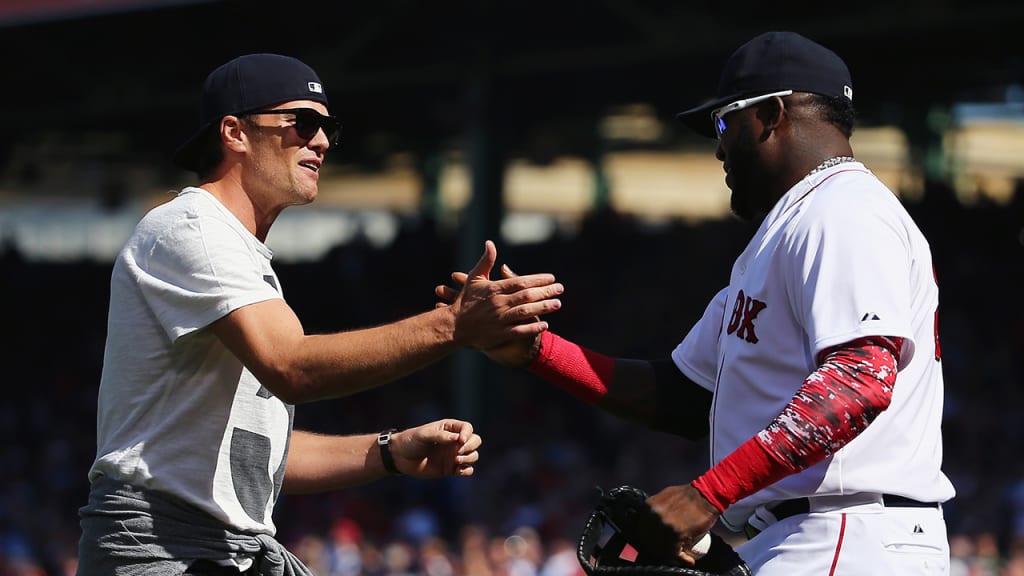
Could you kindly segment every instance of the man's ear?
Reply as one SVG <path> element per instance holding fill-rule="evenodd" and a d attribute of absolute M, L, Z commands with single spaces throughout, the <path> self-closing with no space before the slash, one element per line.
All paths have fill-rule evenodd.
<path fill-rule="evenodd" d="M 228 115 L 221 119 L 219 129 L 220 139 L 229 151 L 238 152 L 245 152 L 248 146 L 249 141 L 241 126 L 241 121 L 237 116 Z"/>
<path fill-rule="evenodd" d="M 785 102 L 782 97 L 776 96 L 762 103 L 757 107 L 756 117 L 762 126 L 761 135 L 762 140 L 767 138 L 771 133 L 777 130 L 788 117 L 788 111 Z"/>

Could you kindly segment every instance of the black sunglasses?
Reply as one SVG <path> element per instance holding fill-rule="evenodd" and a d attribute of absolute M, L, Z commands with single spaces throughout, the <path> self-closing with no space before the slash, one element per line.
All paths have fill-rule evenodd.
<path fill-rule="evenodd" d="M 266 115 L 289 114 L 294 115 L 294 127 L 299 137 L 305 140 L 312 140 L 317 134 L 319 130 L 323 130 L 331 146 L 338 146 L 342 125 L 336 117 L 323 115 L 313 109 L 307 108 L 289 108 L 287 109 L 263 110 L 249 112 L 244 115 Z"/>

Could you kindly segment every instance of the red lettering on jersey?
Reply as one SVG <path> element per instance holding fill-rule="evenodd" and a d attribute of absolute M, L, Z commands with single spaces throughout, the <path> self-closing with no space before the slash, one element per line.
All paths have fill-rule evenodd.
<path fill-rule="evenodd" d="M 768 306 L 764 302 L 745 296 L 742 290 L 737 293 L 737 297 L 727 330 L 727 333 L 732 334 L 735 332 L 736 336 L 745 340 L 751 343 L 757 343 L 759 340 L 755 333 L 753 321 L 762 310 Z"/>
<path fill-rule="evenodd" d="M 733 334 L 739 326 L 743 316 L 744 302 L 745 298 L 742 290 L 740 290 L 737 297 L 727 330 L 727 334 Z"/>
<path fill-rule="evenodd" d="M 765 303 L 755 299 L 747 298 L 746 305 L 744 310 L 743 321 L 736 334 L 738 337 L 743 338 L 748 342 L 753 343 L 757 343 L 758 339 L 754 331 L 753 321 L 761 311 L 766 307 Z"/>

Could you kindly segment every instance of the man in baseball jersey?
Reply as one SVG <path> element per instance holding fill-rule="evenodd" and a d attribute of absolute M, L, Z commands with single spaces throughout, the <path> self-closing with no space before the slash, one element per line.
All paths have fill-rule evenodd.
<path fill-rule="evenodd" d="M 834 52 L 794 32 L 760 34 L 737 49 L 724 66 L 716 99 L 680 114 L 681 120 L 699 133 L 719 140 L 716 156 L 723 164 L 735 214 L 760 226 L 734 264 L 728 286 L 713 297 L 704 314 L 668 358 L 653 361 L 611 358 L 547 332 L 486 351 L 493 358 L 508 365 L 523 365 L 579 397 L 619 416 L 690 438 L 710 437 L 711 469 L 690 483 L 667 487 L 647 501 L 679 534 L 680 558 L 693 561 L 689 548 L 718 521 L 751 537 L 737 552 L 759 576 L 947 574 L 950 560 L 941 505 L 955 494 L 941 468 L 942 367 L 936 329 L 938 294 L 928 243 L 893 193 L 854 157 L 849 141 L 853 125 L 853 85 L 846 65 Z M 457 292 L 438 286 L 438 296 L 450 301 Z"/>
<path fill-rule="evenodd" d="M 451 309 L 436 309 L 387 325 L 341 333 L 309 335 L 285 300 L 265 239 L 274 220 L 286 206 L 311 203 L 317 196 L 319 173 L 327 150 L 338 143 L 339 121 L 328 114 L 326 92 L 316 72 L 295 58 L 272 54 L 251 54 L 234 59 L 211 72 L 202 88 L 201 129 L 177 152 L 176 163 L 198 173 L 202 185 L 183 189 L 175 198 L 144 215 L 113 266 L 107 337 L 98 403 L 97 456 L 90 471 L 90 501 L 81 510 L 79 575 L 308 574 L 308 570 L 274 539 L 273 507 L 281 491 L 308 493 L 355 485 L 394 473 L 428 477 L 472 475 L 481 441 L 470 423 L 448 418 L 406 430 L 348 436 L 327 436 L 292 429 L 294 404 L 351 394 L 400 378 L 463 346 L 485 347 L 518 335 L 531 337 L 547 327 L 541 320 L 519 324 L 524 316 L 556 310 L 561 288 L 549 274 L 492 282 L 488 278 L 496 253 L 489 241 L 464 295 Z"/>

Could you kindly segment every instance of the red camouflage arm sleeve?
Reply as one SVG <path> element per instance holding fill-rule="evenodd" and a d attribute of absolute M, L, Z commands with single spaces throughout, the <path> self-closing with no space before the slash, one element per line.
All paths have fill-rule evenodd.
<path fill-rule="evenodd" d="M 870 337 L 857 340 L 823 352 L 824 361 L 806 380 L 783 411 L 765 428 L 693 482 L 693 486 L 721 511 L 736 502 L 788 476 L 818 463 L 844 446 L 858 435 L 883 411 L 889 406 L 897 374 L 898 356 L 903 341 L 897 338 Z"/>

